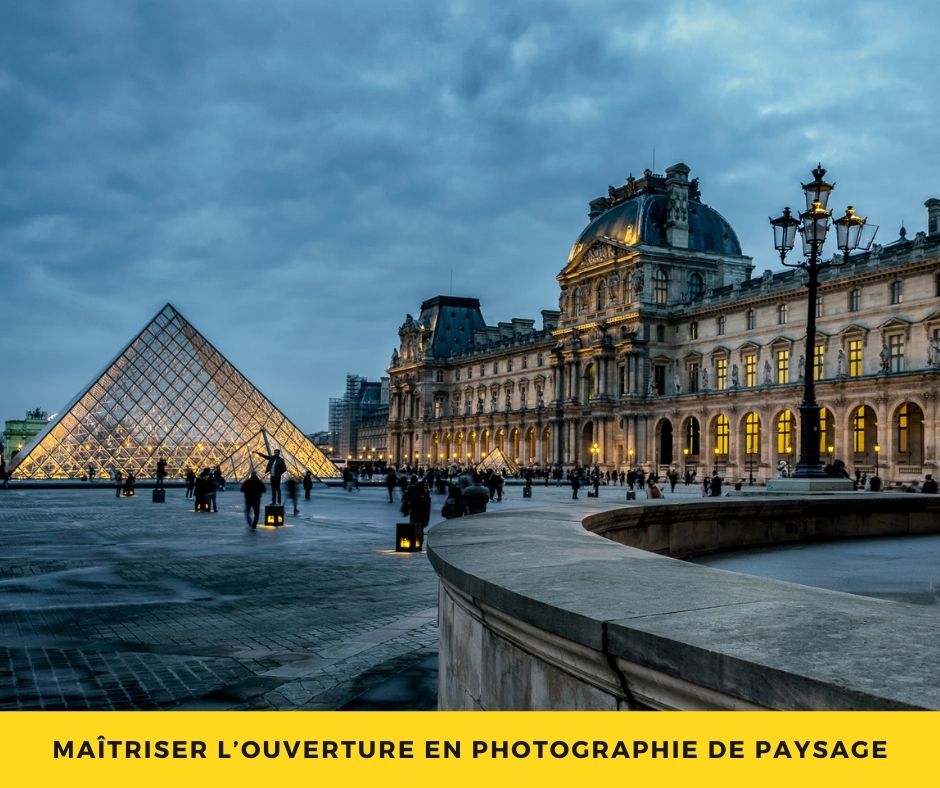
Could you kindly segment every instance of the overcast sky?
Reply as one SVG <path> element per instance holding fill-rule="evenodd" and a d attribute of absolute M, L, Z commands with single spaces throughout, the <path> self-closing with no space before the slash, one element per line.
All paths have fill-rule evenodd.
<path fill-rule="evenodd" d="M 556 275 L 584 224 L 588 201 L 655 163 L 656 171 L 683 160 L 701 180 L 703 199 L 728 218 L 759 272 L 776 267 L 768 216 L 801 203 L 800 183 L 820 159 L 837 185 L 830 207 L 853 205 L 881 227 L 878 242 L 893 241 L 903 219 L 911 236 L 926 225 L 925 198 L 940 195 L 936 54 L 940 7 L 933 2 L 786 3 L 734 2 L 430 2 L 133 0 L 0 0 L 0 420 L 20 417 L 32 406 L 57 412 L 168 300 L 305 431 L 327 428 L 327 397 L 341 395 L 347 371 L 376 379 L 384 373 L 406 311 L 417 315 L 422 300 L 445 292 L 479 298 L 489 324 L 557 307 Z"/>

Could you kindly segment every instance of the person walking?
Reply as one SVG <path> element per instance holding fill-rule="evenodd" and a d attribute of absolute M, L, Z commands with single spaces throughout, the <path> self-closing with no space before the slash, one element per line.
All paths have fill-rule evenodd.
<path fill-rule="evenodd" d="M 287 496 L 292 505 L 293 515 L 296 516 L 299 514 L 298 503 L 298 484 L 293 475 L 288 474 L 286 484 L 287 492 Z"/>
<path fill-rule="evenodd" d="M 275 449 L 273 455 L 267 455 L 261 452 L 254 452 L 267 460 L 266 472 L 270 475 L 272 498 L 272 505 L 278 505 L 282 503 L 281 488 L 281 478 L 287 470 L 286 464 L 280 454 L 280 449 Z"/>
<path fill-rule="evenodd" d="M 166 472 L 166 461 L 161 455 L 158 459 L 156 466 L 156 489 L 163 489 Z"/>
<path fill-rule="evenodd" d="M 191 467 L 187 469 L 185 478 L 186 480 L 186 491 L 185 498 L 191 498 L 194 496 L 194 492 L 196 479 L 196 475 L 193 469 Z"/>
<path fill-rule="evenodd" d="M 203 475 L 205 478 L 205 494 L 208 504 L 211 504 L 211 512 L 218 513 L 217 504 L 217 495 L 218 485 L 215 476 L 209 468 L 204 470 Z"/>
<path fill-rule="evenodd" d="M 225 488 L 225 479 L 221 472 L 220 466 L 216 466 L 212 472 L 212 475 L 217 487 L 218 492 L 223 492 Z"/>
<path fill-rule="evenodd" d="M 668 480 L 670 484 L 670 492 L 674 494 L 678 481 L 678 473 L 675 469 L 671 469 L 668 474 Z"/>
<path fill-rule="evenodd" d="M 244 496 L 245 500 L 245 514 L 248 525 L 252 530 L 256 529 L 260 513 L 260 505 L 261 499 L 266 491 L 265 486 L 255 471 L 252 470 L 249 476 L 242 484 L 240 489 Z"/>
<path fill-rule="evenodd" d="M 302 482 L 305 500 L 309 501 L 313 484 L 313 477 L 311 471 L 307 470 L 304 475 Z"/>
<path fill-rule="evenodd" d="M 394 503 L 394 490 L 397 485 L 397 477 L 395 469 L 390 466 L 387 470 L 385 479 L 385 483 L 388 493 L 388 498 L 390 503 Z"/>
<path fill-rule="evenodd" d="M 114 480 L 116 491 L 116 497 L 120 498 L 121 494 L 123 485 L 123 476 L 120 470 L 115 470 L 114 475 Z"/>
<path fill-rule="evenodd" d="M 207 471 L 205 471 L 194 479 L 194 492 L 193 496 L 194 500 L 194 508 L 196 512 L 200 512 L 206 503 L 207 489 Z"/>
<path fill-rule="evenodd" d="M 581 485 L 580 482 L 580 475 L 576 470 L 572 470 L 570 475 L 570 479 L 572 491 L 572 499 L 578 499 L 578 491 Z"/>
<path fill-rule="evenodd" d="M 711 479 L 710 492 L 710 497 L 721 497 L 722 487 L 722 480 L 719 476 L 717 471 L 715 471 Z"/>

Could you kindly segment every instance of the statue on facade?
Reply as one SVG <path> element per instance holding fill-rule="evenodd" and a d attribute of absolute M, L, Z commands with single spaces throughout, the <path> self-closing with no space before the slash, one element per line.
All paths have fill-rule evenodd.
<path fill-rule="evenodd" d="M 674 386 L 676 395 L 681 393 L 681 384 L 680 377 L 677 371 L 674 375 Z"/>
<path fill-rule="evenodd" d="M 567 310 L 568 300 L 568 293 L 567 288 L 562 287 L 559 297 L 559 311 L 563 313 Z"/>
<path fill-rule="evenodd" d="M 890 373 L 891 355 L 887 345 L 883 342 L 882 348 L 879 354 L 881 365 L 881 371 L 884 373 Z"/>
<path fill-rule="evenodd" d="M 800 355 L 798 362 L 798 380 L 804 380 L 805 370 L 805 355 Z"/>
<path fill-rule="evenodd" d="M 511 390 L 507 388 L 505 395 L 505 408 L 507 411 L 511 410 L 511 406 L 512 394 Z"/>
<path fill-rule="evenodd" d="M 390 367 L 397 367 L 399 364 L 399 354 L 398 349 L 393 349 L 391 357 L 391 362 Z"/>
<path fill-rule="evenodd" d="M 633 275 L 633 287 L 634 293 L 637 297 L 642 293 L 645 282 L 644 274 L 642 269 L 638 268 Z"/>
<path fill-rule="evenodd" d="M 846 377 L 847 373 L 847 366 L 846 357 L 844 352 L 841 348 L 838 352 L 837 361 L 837 377 L 842 378 Z"/>
<path fill-rule="evenodd" d="M 654 377 L 651 376 L 649 382 L 647 394 L 649 396 L 656 396 L 658 393 Z"/>
<path fill-rule="evenodd" d="M 733 364 L 731 374 L 731 383 L 733 388 L 738 388 L 740 384 L 739 377 L 739 369 L 737 364 Z"/>
<path fill-rule="evenodd" d="M 773 378 L 772 369 L 769 360 L 765 360 L 763 370 L 763 381 L 764 385 L 771 385 L 773 382 Z"/>
<path fill-rule="evenodd" d="M 543 393 L 543 388 L 540 384 L 536 386 L 537 403 L 537 407 L 543 407 L 544 405 Z"/>
<path fill-rule="evenodd" d="M 701 371 L 701 384 L 702 391 L 709 391 L 709 377 L 707 368 L 703 368 Z"/>
<path fill-rule="evenodd" d="M 928 343 L 928 348 L 927 363 L 929 368 L 935 369 L 940 367 L 940 342 L 938 342 L 938 338 L 935 336 L 930 339 Z"/>

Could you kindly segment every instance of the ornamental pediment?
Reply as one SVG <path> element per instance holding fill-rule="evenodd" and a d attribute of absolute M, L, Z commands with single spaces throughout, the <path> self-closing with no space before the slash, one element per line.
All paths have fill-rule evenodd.
<path fill-rule="evenodd" d="M 612 238 L 604 236 L 593 241 L 585 247 L 576 251 L 562 274 L 569 275 L 581 268 L 590 267 L 611 261 L 620 257 L 626 252 L 631 251 L 629 247 Z"/>

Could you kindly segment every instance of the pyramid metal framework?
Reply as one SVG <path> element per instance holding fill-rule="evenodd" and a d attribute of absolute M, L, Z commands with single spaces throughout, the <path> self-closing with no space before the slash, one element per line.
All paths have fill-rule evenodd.
<path fill-rule="evenodd" d="M 272 452 L 279 447 L 291 474 L 301 475 L 308 469 L 315 477 L 339 478 L 339 471 L 319 449 L 171 305 L 167 304 L 94 380 L 13 460 L 11 471 L 13 479 L 107 478 L 115 471 L 141 478 L 153 478 L 159 456 L 167 461 L 167 478 L 183 476 L 188 468 L 199 470 L 224 464 L 228 478 L 242 478 L 253 467 L 262 474 L 267 463 L 252 451 Z"/>
<path fill-rule="evenodd" d="M 505 472 L 511 475 L 515 475 L 519 470 L 519 465 L 509 458 L 502 450 L 497 447 L 492 450 L 476 467 L 477 472 L 481 473 L 487 470 L 491 470 L 495 472 Z"/>

